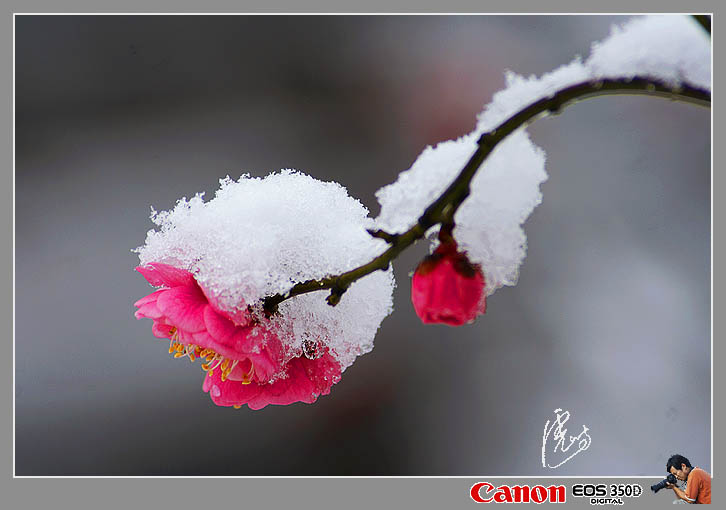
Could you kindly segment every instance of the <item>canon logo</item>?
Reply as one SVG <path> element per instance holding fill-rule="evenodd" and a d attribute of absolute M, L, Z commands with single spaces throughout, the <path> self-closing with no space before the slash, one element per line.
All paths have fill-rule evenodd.
<path fill-rule="evenodd" d="M 564 485 L 556 486 L 552 485 L 548 487 L 538 485 L 531 487 L 527 485 L 521 486 L 512 486 L 504 485 L 496 487 L 487 482 L 480 482 L 473 485 L 470 491 L 470 495 L 473 500 L 478 503 L 533 503 L 540 504 L 545 502 L 556 503 L 565 503 L 566 499 L 566 490 Z"/>

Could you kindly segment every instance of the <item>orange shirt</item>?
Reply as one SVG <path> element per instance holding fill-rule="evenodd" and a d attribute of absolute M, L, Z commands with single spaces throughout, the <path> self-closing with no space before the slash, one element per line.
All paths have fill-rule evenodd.
<path fill-rule="evenodd" d="M 700 468 L 696 467 L 691 470 L 687 478 L 687 485 L 685 493 L 686 497 L 690 500 L 700 504 L 711 504 L 711 479 L 710 474 Z"/>

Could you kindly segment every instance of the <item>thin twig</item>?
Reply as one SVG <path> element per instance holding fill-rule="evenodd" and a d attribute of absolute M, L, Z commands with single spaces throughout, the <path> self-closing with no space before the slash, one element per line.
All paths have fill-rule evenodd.
<path fill-rule="evenodd" d="M 711 34 L 711 16 L 707 15 L 693 15 L 693 18 L 703 27 L 705 31 L 707 31 L 710 36 Z"/>
<path fill-rule="evenodd" d="M 711 96 L 709 91 L 686 85 L 674 87 L 658 80 L 640 77 L 629 79 L 607 79 L 587 81 L 564 88 L 548 97 L 538 100 L 511 116 L 494 129 L 481 135 L 478 141 L 478 148 L 456 178 L 442 194 L 426 208 L 415 225 L 402 234 L 391 234 L 381 231 L 368 231 L 371 235 L 385 239 L 390 245 L 384 252 L 367 263 L 349 271 L 317 280 L 310 280 L 294 285 L 288 292 L 267 297 L 263 302 L 265 311 L 273 314 L 280 303 L 292 297 L 315 291 L 327 289 L 332 290 L 326 301 L 334 307 L 352 283 L 376 270 L 387 270 L 391 262 L 404 250 L 423 237 L 430 228 L 440 223 L 451 224 L 458 208 L 470 193 L 470 182 L 482 164 L 495 147 L 511 133 L 545 115 L 560 112 L 567 106 L 586 99 L 608 95 L 644 95 L 658 97 L 710 107 Z"/>

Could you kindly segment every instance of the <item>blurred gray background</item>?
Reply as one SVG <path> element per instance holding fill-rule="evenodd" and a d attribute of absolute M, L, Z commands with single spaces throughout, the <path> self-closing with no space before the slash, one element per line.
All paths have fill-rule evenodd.
<path fill-rule="evenodd" d="M 543 185 L 544 200 L 525 225 L 530 243 L 518 286 L 497 291 L 476 324 L 459 328 L 421 325 L 410 304 L 410 272 L 427 250 L 420 244 L 396 260 L 395 312 L 381 324 L 374 351 L 358 359 L 331 393 L 313 405 L 271 406 L 259 411 L 220 409 L 201 390 L 203 371 L 166 355 L 167 343 L 152 336 L 150 320 L 135 321 L 132 303 L 151 289 L 133 269 L 139 259 L 129 251 L 145 240 L 150 206 L 163 210 L 201 190 L 211 199 L 219 178 L 296 168 L 323 180 L 337 180 L 377 214 L 374 192 L 410 165 L 425 146 L 470 132 L 480 109 L 503 84 L 505 68 L 527 75 L 547 72 L 581 54 L 625 17 L 601 16 L 425 16 L 303 17 L 131 16 L 17 16 L 16 21 L 16 475 L 664 475 L 667 456 L 677 451 L 710 472 L 710 111 L 651 98 L 605 98 L 579 104 L 530 128 L 533 140 L 547 152 L 550 180 Z M 540 459 L 543 427 L 556 407 L 571 411 L 568 432 L 575 435 L 587 424 L 592 446 L 556 470 L 543 469 Z"/>

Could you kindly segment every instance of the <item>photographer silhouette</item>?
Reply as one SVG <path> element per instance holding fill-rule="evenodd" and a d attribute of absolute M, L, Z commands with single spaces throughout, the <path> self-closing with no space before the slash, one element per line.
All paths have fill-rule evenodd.
<path fill-rule="evenodd" d="M 711 504 L 711 479 L 710 474 L 698 467 L 692 468 L 691 464 L 688 459 L 681 455 L 676 454 L 671 456 L 667 462 L 666 469 L 669 473 L 678 479 L 686 482 L 686 487 L 685 491 L 679 488 L 674 484 L 668 482 L 665 486 L 672 489 L 678 498 L 689 503 Z"/>

